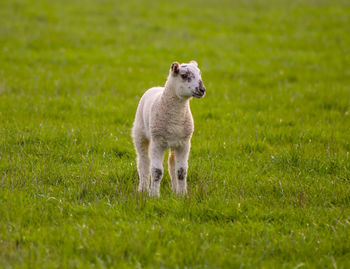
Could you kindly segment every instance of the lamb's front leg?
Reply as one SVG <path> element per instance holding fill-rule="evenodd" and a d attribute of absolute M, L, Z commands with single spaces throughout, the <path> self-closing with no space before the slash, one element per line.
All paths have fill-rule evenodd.
<path fill-rule="evenodd" d="M 160 185 L 163 174 L 163 163 L 164 149 L 162 146 L 155 142 L 151 142 L 150 150 L 151 162 L 151 184 L 150 195 L 153 196 L 159 196 L 160 194 Z"/>
<path fill-rule="evenodd" d="M 187 175 L 188 163 L 188 159 L 190 148 L 190 142 L 187 143 L 181 147 L 177 148 L 175 151 L 175 158 L 176 162 L 175 166 L 177 181 L 177 194 L 183 195 L 187 194 Z"/>

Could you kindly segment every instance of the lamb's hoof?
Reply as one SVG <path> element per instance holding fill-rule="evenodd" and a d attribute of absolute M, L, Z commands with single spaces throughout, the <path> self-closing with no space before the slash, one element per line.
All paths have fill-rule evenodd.
<path fill-rule="evenodd" d="M 152 197 L 159 197 L 160 195 L 159 189 L 155 189 L 151 188 L 148 193 L 149 193 L 149 196 Z"/>
<path fill-rule="evenodd" d="M 187 195 L 187 190 L 185 189 L 178 189 L 176 192 L 177 195 L 179 196 L 183 196 Z"/>
<path fill-rule="evenodd" d="M 172 191 L 176 193 L 177 193 L 177 186 L 172 186 Z"/>
<path fill-rule="evenodd" d="M 153 181 L 151 184 L 149 192 L 149 196 L 152 197 L 159 197 L 160 195 L 160 181 Z"/>
<path fill-rule="evenodd" d="M 159 192 L 154 192 L 150 191 L 149 194 L 150 198 L 151 197 L 157 198 L 161 196 L 160 195 Z"/>
<path fill-rule="evenodd" d="M 146 195 L 150 192 L 146 189 L 138 189 L 138 193 L 141 195 Z"/>
<path fill-rule="evenodd" d="M 141 185 L 139 185 L 138 190 L 138 192 L 143 193 L 148 193 L 149 191 L 149 187 Z"/>

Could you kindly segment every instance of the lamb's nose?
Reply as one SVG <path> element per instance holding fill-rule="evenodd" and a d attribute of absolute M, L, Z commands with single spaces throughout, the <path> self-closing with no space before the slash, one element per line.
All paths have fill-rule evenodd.
<path fill-rule="evenodd" d="M 205 93 L 205 88 L 203 83 L 202 80 L 199 80 L 199 90 L 202 95 Z"/>

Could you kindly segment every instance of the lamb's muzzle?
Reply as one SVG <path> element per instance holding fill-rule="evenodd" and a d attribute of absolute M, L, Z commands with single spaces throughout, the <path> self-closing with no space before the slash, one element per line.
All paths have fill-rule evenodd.
<path fill-rule="evenodd" d="M 205 88 L 203 83 L 202 80 L 199 80 L 199 86 L 195 88 L 195 92 L 194 92 L 193 96 L 197 98 L 202 98 L 205 94 L 206 89 Z"/>

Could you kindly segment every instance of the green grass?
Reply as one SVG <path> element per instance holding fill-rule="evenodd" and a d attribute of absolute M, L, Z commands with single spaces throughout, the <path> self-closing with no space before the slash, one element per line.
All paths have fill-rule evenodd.
<path fill-rule="evenodd" d="M 208 268 L 350 268 L 350 5 L 348 1 L 317 0 L 297 1 L 278 0 L 266 1 L 153 1 L 148 3 L 137 1 L 88 0 L 32 1 L 13 0 L 0 2 L 0 268 L 119 268 L 123 267 Z M 198 61 L 207 90 L 205 99 L 191 101 L 195 124 L 188 174 L 189 195 L 185 198 L 176 197 L 171 191 L 167 174 L 162 182 L 160 199 L 151 199 L 138 194 L 136 188 L 138 180 L 130 131 L 139 98 L 147 88 L 164 84 L 170 65 L 173 61 L 187 62 L 193 59 Z"/>

